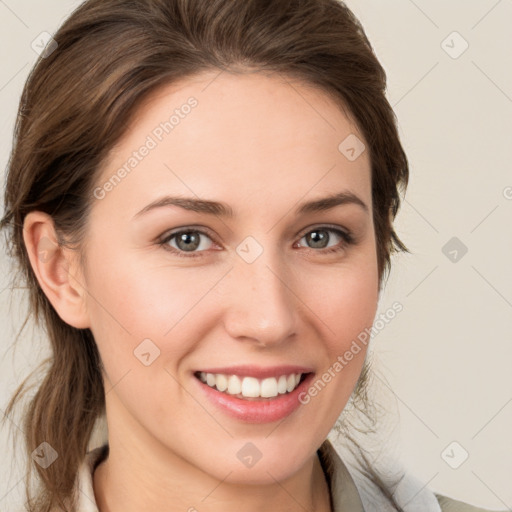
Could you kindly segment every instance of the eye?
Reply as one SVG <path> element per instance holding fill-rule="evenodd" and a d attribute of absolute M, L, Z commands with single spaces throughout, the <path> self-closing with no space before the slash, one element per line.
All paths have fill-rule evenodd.
<path fill-rule="evenodd" d="M 308 249 L 316 250 L 316 252 L 327 253 L 341 251 L 345 249 L 347 245 L 353 244 L 354 240 L 351 234 L 340 229 L 327 226 L 321 226 L 307 232 L 300 240 L 306 240 L 306 243 L 311 245 Z M 328 245 L 333 239 L 336 243 L 336 239 L 338 239 L 338 243 L 333 246 Z M 334 237 L 328 233 L 334 233 Z"/>
<path fill-rule="evenodd" d="M 196 257 L 201 255 L 200 253 L 210 248 L 212 246 L 207 241 L 206 244 L 202 238 L 204 237 L 212 242 L 211 237 L 205 232 L 201 230 L 187 228 L 169 234 L 159 241 L 159 245 L 181 257 Z M 175 242 L 176 246 L 169 245 L 171 242 Z"/>
<path fill-rule="evenodd" d="M 158 243 L 158 245 L 178 256 L 187 258 L 194 257 L 199 257 L 214 245 L 212 236 L 204 230 L 193 228 L 183 228 L 165 235 Z M 349 233 L 337 228 L 326 226 L 320 226 L 305 233 L 300 239 L 298 243 L 304 240 L 311 246 L 305 248 L 321 254 L 336 252 L 344 250 L 349 245 L 355 243 L 353 236 Z M 330 241 L 338 242 L 335 245 L 329 246 Z"/>

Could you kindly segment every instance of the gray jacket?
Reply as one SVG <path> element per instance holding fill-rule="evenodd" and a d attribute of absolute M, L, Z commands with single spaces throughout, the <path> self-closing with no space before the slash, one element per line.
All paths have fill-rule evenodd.
<path fill-rule="evenodd" d="M 333 512 L 378 512 L 371 510 L 365 510 L 355 482 L 349 471 L 328 439 L 321 446 L 318 452 L 319 457 L 325 472 L 331 493 L 332 507 Z M 475 507 L 463 502 L 452 499 L 443 495 L 435 494 L 442 512 L 492 512 L 485 509 Z"/>

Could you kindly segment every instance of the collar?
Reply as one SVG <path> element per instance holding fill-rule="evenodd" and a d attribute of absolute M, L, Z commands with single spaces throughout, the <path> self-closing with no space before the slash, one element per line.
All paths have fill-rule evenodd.
<path fill-rule="evenodd" d="M 332 512 L 340 512 L 349 510 L 352 512 L 364 512 L 363 505 L 355 483 L 351 475 L 330 441 L 326 439 L 317 452 L 326 476 L 330 491 Z"/>
<path fill-rule="evenodd" d="M 352 512 L 364 512 L 363 505 L 354 481 L 351 475 L 330 441 L 326 439 L 317 452 L 319 458 L 326 477 L 330 492 L 331 502 L 333 512 L 340 512 L 348 510 Z M 96 502 L 93 487 L 93 474 L 95 469 L 108 455 L 109 447 L 107 443 L 88 452 L 78 472 L 75 491 L 76 509 L 82 512 L 99 512 Z"/>

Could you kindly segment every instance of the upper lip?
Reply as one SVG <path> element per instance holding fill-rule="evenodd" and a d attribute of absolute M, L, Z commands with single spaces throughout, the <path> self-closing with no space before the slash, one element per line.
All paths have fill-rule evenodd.
<path fill-rule="evenodd" d="M 278 377 L 283 375 L 311 373 L 313 370 L 309 367 L 293 365 L 284 365 L 268 367 L 264 367 L 252 365 L 235 365 L 237 366 L 223 367 L 205 368 L 197 371 L 200 372 L 215 374 L 234 375 L 244 377 L 246 376 L 261 379 L 271 377 Z"/>

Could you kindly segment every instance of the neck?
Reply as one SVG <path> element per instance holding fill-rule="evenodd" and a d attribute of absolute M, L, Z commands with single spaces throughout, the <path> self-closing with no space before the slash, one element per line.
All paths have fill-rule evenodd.
<path fill-rule="evenodd" d="M 161 456 L 153 457 L 151 451 L 139 451 L 132 449 L 135 444 L 121 445 L 109 441 L 109 457 L 96 468 L 93 477 L 93 485 L 97 504 L 100 512 L 138 512 L 146 510 L 154 512 L 224 512 L 239 511 L 242 503 L 245 512 L 260 512 L 275 510 L 291 512 L 309 510 L 320 512 L 331 512 L 328 486 L 317 453 L 298 471 L 286 480 L 263 485 L 229 483 L 229 474 L 225 479 L 220 481 L 192 466 L 179 457 L 167 456 L 164 461 Z"/>

